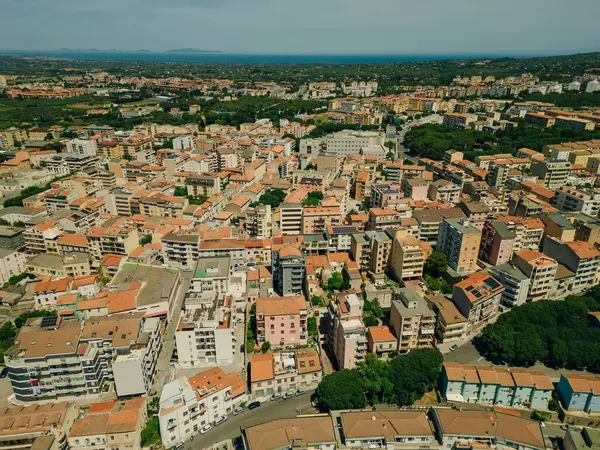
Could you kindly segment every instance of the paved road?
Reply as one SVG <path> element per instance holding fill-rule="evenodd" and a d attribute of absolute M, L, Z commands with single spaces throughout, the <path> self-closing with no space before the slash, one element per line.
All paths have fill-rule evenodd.
<path fill-rule="evenodd" d="M 216 427 L 203 436 L 199 434 L 185 444 L 185 449 L 202 449 L 228 439 L 232 439 L 241 435 L 241 428 L 259 424 L 277 419 L 288 418 L 293 418 L 297 416 L 301 408 L 302 414 L 308 414 L 316 412 L 310 404 L 310 397 L 314 391 L 307 391 L 307 393 L 301 396 L 273 402 L 263 402 L 259 408 L 252 410 L 247 409 L 241 414 L 237 416 L 229 416 L 226 422 Z"/>
<path fill-rule="evenodd" d="M 174 333 L 179 320 L 184 298 L 188 288 L 193 274 L 186 272 L 181 272 L 181 281 L 176 294 L 175 299 L 170 312 L 170 321 L 167 326 L 163 339 L 163 346 L 157 364 L 156 373 L 151 391 L 151 395 L 160 395 L 162 387 L 165 383 L 170 381 L 170 361 L 175 345 Z"/>
<path fill-rule="evenodd" d="M 509 367 L 505 365 L 495 365 L 488 361 L 480 354 L 471 341 L 468 341 L 460 346 L 456 351 L 444 354 L 444 361 L 455 362 L 462 364 L 475 365 L 485 365 L 497 367 Z M 564 369 L 558 369 L 558 370 L 547 367 L 540 363 L 538 363 L 528 369 L 544 371 L 554 383 L 560 380 L 560 374 L 570 373 L 591 374 L 591 373 L 579 371 L 572 371 Z"/>

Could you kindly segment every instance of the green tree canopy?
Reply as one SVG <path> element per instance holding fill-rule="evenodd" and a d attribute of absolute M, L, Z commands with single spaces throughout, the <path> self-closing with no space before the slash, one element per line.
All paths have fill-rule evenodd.
<path fill-rule="evenodd" d="M 434 277 L 438 277 L 442 275 L 446 269 L 448 265 L 448 261 L 446 256 L 443 252 L 433 251 L 427 259 L 424 265 L 424 273 L 430 275 Z"/>
<path fill-rule="evenodd" d="M 344 369 L 339 371 L 325 376 L 320 383 L 316 393 L 320 404 L 327 410 L 348 409 L 359 409 L 366 407 L 366 398 L 364 393 L 365 387 L 364 379 L 357 370 Z"/>

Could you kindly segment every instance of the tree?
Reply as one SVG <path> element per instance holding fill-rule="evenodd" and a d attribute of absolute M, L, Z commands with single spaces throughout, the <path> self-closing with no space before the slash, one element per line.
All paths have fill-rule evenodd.
<path fill-rule="evenodd" d="M 311 191 L 303 201 L 302 204 L 304 206 L 317 206 L 320 204 L 324 197 L 322 192 L 318 191 Z"/>
<path fill-rule="evenodd" d="M 269 189 L 264 193 L 260 196 L 259 201 L 261 204 L 270 205 L 274 209 L 278 207 L 282 203 L 286 196 L 285 192 L 280 189 Z"/>
<path fill-rule="evenodd" d="M 424 265 L 424 274 L 430 275 L 433 277 L 440 277 L 446 270 L 448 265 L 448 261 L 446 256 L 443 252 L 433 251 L 427 259 Z"/>
<path fill-rule="evenodd" d="M 4 342 L 13 340 L 15 338 L 16 334 L 16 329 L 12 322 L 10 321 L 6 321 L 0 328 L 0 341 Z"/>
<path fill-rule="evenodd" d="M 188 195 L 185 187 L 177 186 L 176 186 L 174 190 L 174 196 L 182 197 L 186 197 Z"/>
<path fill-rule="evenodd" d="M 384 146 L 389 149 L 392 150 L 394 149 L 396 145 L 395 144 L 393 141 L 389 140 L 384 143 Z"/>
<path fill-rule="evenodd" d="M 145 427 L 141 433 L 141 447 L 147 447 L 158 442 L 160 439 L 159 425 L 159 421 L 157 417 L 151 417 L 148 421 Z"/>
<path fill-rule="evenodd" d="M 310 171 L 311 170 L 316 170 L 316 166 L 313 164 L 309 162 L 305 168 L 304 170 Z"/>
<path fill-rule="evenodd" d="M 366 398 L 364 392 L 365 385 L 361 374 L 356 370 L 342 369 L 342 370 L 325 376 L 319 384 L 316 393 L 319 403 L 325 410 L 352 409 L 360 409 L 366 407 Z"/>
<path fill-rule="evenodd" d="M 270 342 L 268 341 L 264 341 L 261 347 L 261 352 L 264 353 L 268 352 L 270 350 L 271 346 Z"/>
<path fill-rule="evenodd" d="M 142 246 L 149 244 L 152 242 L 152 235 L 150 234 L 142 236 L 143 237 L 139 239 L 139 245 Z"/>
<path fill-rule="evenodd" d="M 324 300 L 322 296 L 318 296 L 314 295 L 313 297 L 312 295 L 311 302 L 312 306 L 319 307 L 324 305 Z"/>
<path fill-rule="evenodd" d="M 341 291 L 345 290 L 349 288 L 349 284 L 343 277 L 340 272 L 334 272 L 328 280 L 325 288 L 330 291 Z"/>
<path fill-rule="evenodd" d="M 432 349 L 418 349 L 407 354 L 398 356 L 391 361 L 391 377 L 394 387 L 394 400 L 400 406 L 411 405 L 426 393 L 434 389 L 438 382 L 443 357 L 439 351 Z"/>
<path fill-rule="evenodd" d="M 386 155 L 386 159 L 391 160 L 389 161 L 394 161 L 396 157 L 396 155 L 392 152 L 388 152 Z"/>
<path fill-rule="evenodd" d="M 314 317 L 309 317 L 307 320 L 307 324 L 308 334 L 311 336 L 315 336 L 318 334 L 317 321 L 316 317 L 312 316 Z"/>
<path fill-rule="evenodd" d="M 354 215 L 358 214 L 358 210 L 357 212 L 356 209 L 352 209 L 347 213 L 346 217 L 346 221 L 349 222 L 351 221 L 351 216 Z"/>
<path fill-rule="evenodd" d="M 388 362 L 377 359 L 374 354 L 368 353 L 365 360 L 359 364 L 359 370 L 363 378 L 365 386 L 364 390 L 367 398 L 368 403 L 372 404 L 379 403 L 386 403 L 393 402 L 394 398 L 394 387 L 391 378 L 391 366 Z"/>

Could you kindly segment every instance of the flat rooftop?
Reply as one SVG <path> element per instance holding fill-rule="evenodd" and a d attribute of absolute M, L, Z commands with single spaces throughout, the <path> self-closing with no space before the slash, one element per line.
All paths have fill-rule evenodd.
<path fill-rule="evenodd" d="M 133 282 L 138 282 L 143 285 L 137 298 L 137 306 L 144 306 L 165 301 L 168 301 L 175 286 L 179 275 L 179 271 L 171 268 L 126 262 L 121 267 L 115 277 L 111 282 L 111 286 L 129 284 Z"/>

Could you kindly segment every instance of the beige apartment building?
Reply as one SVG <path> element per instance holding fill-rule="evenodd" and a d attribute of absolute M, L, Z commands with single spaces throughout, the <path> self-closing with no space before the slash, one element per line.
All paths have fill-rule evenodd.
<path fill-rule="evenodd" d="M 340 208 L 336 206 L 336 207 L 303 207 L 302 224 L 302 234 L 317 234 L 324 233 L 328 226 L 336 226 L 342 223 L 343 219 Z"/>
<path fill-rule="evenodd" d="M 471 225 L 467 219 L 444 219 L 440 225 L 439 234 L 436 249 L 447 256 L 449 265 L 452 269 L 461 274 L 474 273 L 477 269 L 477 260 L 481 238 L 481 231 Z"/>
<path fill-rule="evenodd" d="M 547 299 L 554 282 L 558 265 L 557 261 L 541 252 L 530 250 L 524 250 L 515 253 L 513 262 L 530 280 L 530 284 L 527 299 L 529 301 L 534 301 Z"/>
<path fill-rule="evenodd" d="M 326 345 L 334 353 L 339 369 L 347 369 L 356 368 L 359 363 L 364 360 L 367 348 L 367 339 L 364 325 L 362 321 L 363 301 L 354 291 L 345 291 L 336 295 L 335 301 L 330 302 L 325 318 L 326 326 Z"/>
<path fill-rule="evenodd" d="M 416 349 L 425 348 L 433 348 L 435 343 L 436 313 L 430 309 L 424 298 L 420 297 L 414 289 L 405 288 L 395 290 L 391 309 L 390 322 L 390 327 L 393 331 L 394 335 L 398 337 L 398 352 L 405 353 Z"/>
<path fill-rule="evenodd" d="M 385 232 L 366 231 L 368 232 L 352 234 L 351 241 L 351 252 L 358 265 L 360 270 L 368 270 L 376 274 L 383 274 L 387 268 L 392 250 L 392 240 Z"/>
<path fill-rule="evenodd" d="M 272 231 L 273 219 L 270 205 L 259 205 L 257 206 L 246 210 L 246 229 L 249 235 L 250 236 L 259 239 L 266 239 L 272 237 Z"/>
<path fill-rule="evenodd" d="M 490 322 L 490 320 L 499 314 L 499 310 L 502 294 L 505 288 L 501 283 L 489 274 L 481 272 L 470 275 L 469 277 L 453 286 L 452 300 L 461 314 L 468 319 L 467 330 L 467 336 L 475 333 Z"/>
<path fill-rule="evenodd" d="M 571 172 L 571 163 L 564 160 L 549 160 L 547 161 L 540 161 L 532 165 L 532 175 L 536 176 L 543 181 L 545 187 L 552 190 L 556 189 L 562 186 L 566 185 L 568 177 Z"/>
<path fill-rule="evenodd" d="M 390 266 L 396 277 L 400 280 L 419 278 L 422 277 L 424 265 L 426 260 L 432 252 L 431 246 L 426 242 L 418 240 L 416 237 L 410 236 L 403 237 L 398 232 L 393 241 Z"/>

